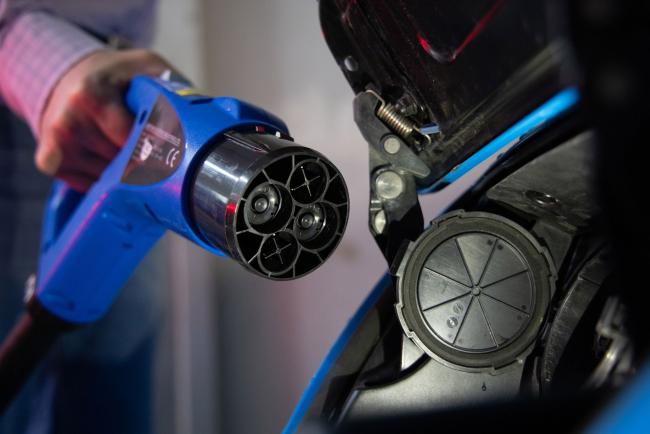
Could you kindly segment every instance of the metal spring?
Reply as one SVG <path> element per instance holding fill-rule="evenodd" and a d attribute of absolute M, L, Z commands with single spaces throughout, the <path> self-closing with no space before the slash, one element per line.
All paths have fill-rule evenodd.
<path fill-rule="evenodd" d="M 409 138 L 414 132 L 421 136 L 427 143 L 431 143 L 431 138 L 427 135 L 422 133 L 418 128 L 415 123 L 398 113 L 398 111 L 390 104 L 385 102 L 385 101 L 382 97 L 372 90 L 365 91 L 372 94 L 380 101 L 380 105 L 376 113 L 377 117 L 390 127 L 395 132 L 403 138 Z"/>
<path fill-rule="evenodd" d="M 377 117 L 387 124 L 389 127 L 402 137 L 409 137 L 416 128 L 412 122 L 400 115 L 392 105 L 382 102 L 376 113 Z"/>

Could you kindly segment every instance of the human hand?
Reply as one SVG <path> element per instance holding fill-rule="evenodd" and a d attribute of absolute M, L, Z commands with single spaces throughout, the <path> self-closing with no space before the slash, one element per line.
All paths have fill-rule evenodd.
<path fill-rule="evenodd" d="M 154 52 L 138 49 L 121 51 L 105 50 L 95 52 L 84 58 L 65 73 L 51 92 L 43 113 L 40 126 L 39 143 L 35 155 L 35 164 L 40 171 L 63 180 L 74 189 L 82 192 L 86 191 L 99 176 L 125 143 L 131 130 L 133 119 L 123 102 L 124 94 L 131 79 L 139 74 L 156 76 L 173 67 Z"/>

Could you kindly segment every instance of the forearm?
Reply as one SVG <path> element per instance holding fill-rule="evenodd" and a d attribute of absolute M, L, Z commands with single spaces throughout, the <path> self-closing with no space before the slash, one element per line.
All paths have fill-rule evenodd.
<path fill-rule="evenodd" d="M 47 12 L 27 9 L 20 11 L 0 1 L 0 99 L 29 124 L 34 134 L 38 136 L 41 117 L 47 100 L 54 86 L 65 72 L 90 53 L 103 48 L 101 43 L 77 27 Z"/>

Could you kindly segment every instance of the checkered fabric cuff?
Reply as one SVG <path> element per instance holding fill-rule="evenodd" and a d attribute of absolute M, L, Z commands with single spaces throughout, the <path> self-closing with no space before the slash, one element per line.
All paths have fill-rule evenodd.
<path fill-rule="evenodd" d="M 39 136 L 40 119 L 47 100 L 54 86 L 65 72 L 85 56 L 104 47 L 100 42 L 77 27 L 48 13 L 35 11 L 22 13 L 11 20 L 3 30 L 3 37 L 0 43 L 0 96 L 9 107 L 29 124 L 35 137 Z"/>

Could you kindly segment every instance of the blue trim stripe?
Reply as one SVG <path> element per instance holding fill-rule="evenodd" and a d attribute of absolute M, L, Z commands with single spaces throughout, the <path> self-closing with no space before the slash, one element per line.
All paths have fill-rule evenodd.
<path fill-rule="evenodd" d="M 575 106 L 579 100 L 579 91 L 575 88 L 567 88 L 556 95 L 495 138 L 473 155 L 450 171 L 447 175 L 430 187 L 419 192 L 424 193 L 435 191 L 440 187 L 443 187 L 454 182 L 478 165 L 493 155 L 506 146 L 517 143 L 548 122 L 553 120 Z"/>
<path fill-rule="evenodd" d="M 644 367 L 631 382 L 605 411 L 596 419 L 595 423 L 585 431 L 589 434 L 618 434 L 641 433 L 650 433 L 650 364 L 646 363 Z"/>
<path fill-rule="evenodd" d="M 383 290 L 390 281 L 390 276 L 387 272 L 370 293 L 350 320 L 345 328 L 332 347 L 314 376 L 303 394 L 288 423 L 283 430 L 283 434 L 291 434 L 295 432 L 299 426 L 308 410 L 316 394 L 322 385 L 327 375 L 349 341 L 351 337 L 361 324 L 366 315 L 376 303 Z"/>

